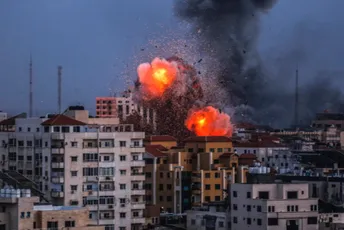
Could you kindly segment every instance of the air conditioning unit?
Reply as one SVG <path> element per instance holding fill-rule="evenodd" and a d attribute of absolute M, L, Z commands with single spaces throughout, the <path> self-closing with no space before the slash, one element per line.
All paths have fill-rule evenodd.
<path fill-rule="evenodd" d="M 119 207 L 123 207 L 127 206 L 123 203 L 119 205 L 121 206 Z"/>
<path fill-rule="evenodd" d="M 88 194 L 91 195 L 93 194 L 93 191 L 89 191 Z"/>

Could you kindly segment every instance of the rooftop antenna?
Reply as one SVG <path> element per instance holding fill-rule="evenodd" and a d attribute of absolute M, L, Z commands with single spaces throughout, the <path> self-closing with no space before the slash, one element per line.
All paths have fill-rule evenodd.
<path fill-rule="evenodd" d="M 62 66 L 58 66 L 58 114 L 61 114 L 62 110 L 61 109 L 61 101 L 62 97 L 61 99 L 62 83 Z"/>
<path fill-rule="evenodd" d="M 29 117 L 32 117 L 33 115 L 33 70 L 32 66 L 33 68 L 32 59 L 32 55 L 30 52 L 30 56 L 29 71 Z"/>
<path fill-rule="evenodd" d="M 299 123 L 299 105 L 298 107 L 299 103 L 299 74 L 298 63 L 297 65 L 295 79 L 295 96 L 294 113 L 294 123 L 295 127 L 298 127 Z"/>

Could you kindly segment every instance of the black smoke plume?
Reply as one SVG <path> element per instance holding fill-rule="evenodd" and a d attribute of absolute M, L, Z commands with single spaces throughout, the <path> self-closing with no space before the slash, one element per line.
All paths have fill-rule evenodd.
<path fill-rule="evenodd" d="M 247 120 L 277 126 L 284 126 L 289 125 L 293 122 L 294 94 L 293 90 L 284 90 L 282 86 L 275 86 L 277 77 L 271 76 L 267 76 L 257 51 L 257 41 L 259 34 L 260 15 L 272 9 L 277 0 L 177 0 L 175 9 L 178 16 L 188 21 L 193 25 L 198 38 L 199 49 L 209 57 L 217 62 L 215 73 L 218 77 L 219 84 L 227 91 L 227 100 L 225 104 L 235 107 L 234 120 Z M 305 117 L 300 116 L 299 120 L 308 123 L 311 115 L 324 108 L 325 105 L 310 101 L 312 96 L 320 86 L 317 84 L 311 84 L 299 90 L 302 91 L 302 96 L 314 106 L 307 107 L 307 113 Z M 333 97 L 325 98 L 327 95 L 322 95 L 327 104 L 329 100 L 333 103 Z M 336 94 L 341 91 L 335 90 L 337 92 L 330 95 Z M 330 86 L 329 91 L 334 89 Z"/>

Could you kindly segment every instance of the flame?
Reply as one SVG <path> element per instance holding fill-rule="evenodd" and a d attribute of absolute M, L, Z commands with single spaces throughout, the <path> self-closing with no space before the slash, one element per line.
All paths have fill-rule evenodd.
<path fill-rule="evenodd" d="M 170 88 L 176 79 L 178 72 L 177 64 L 173 62 L 169 62 L 164 59 L 156 58 L 150 63 L 144 63 L 139 65 L 137 69 L 139 80 L 141 84 L 141 88 L 144 95 L 146 97 L 149 99 L 160 97 L 165 93 L 168 88 Z"/>
<path fill-rule="evenodd" d="M 207 106 L 207 107 L 199 109 L 191 109 L 185 122 L 186 127 L 191 131 L 192 131 L 198 136 L 232 136 L 232 127 L 229 114 L 221 113 L 218 110 L 211 106 Z"/>

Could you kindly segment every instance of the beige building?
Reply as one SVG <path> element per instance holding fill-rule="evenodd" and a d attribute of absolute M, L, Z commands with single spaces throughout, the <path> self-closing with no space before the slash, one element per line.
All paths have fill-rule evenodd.
<path fill-rule="evenodd" d="M 240 230 L 251 229 L 260 230 L 317 230 L 318 228 L 318 198 L 310 198 L 308 188 L 309 190 L 309 184 L 232 184 L 230 189 L 231 197 L 230 201 L 231 209 L 231 225 L 233 230 Z"/>
<path fill-rule="evenodd" d="M 40 201 L 38 197 L 25 197 L 17 196 L 17 194 L 8 194 L 8 197 L 0 196 L 0 204 L 1 208 L 0 217 L 0 230 L 26 230 L 31 229 L 35 230 L 50 229 L 91 230 L 104 230 L 104 226 L 89 226 L 93 223 L 89 219 L 89 213 L 88 208 L 64 206 L 55 206 L 44 204 L 36 204 Z"/>
<path fill-rule="evenodd" d="M 143 159 L 144 148 L 143 146 L 144 132 L 133 132 L 133 125 L 115 124 L 117 119 L 105 118 L 89 118 L 87 111 L 83 110 L 67 111 L 68 115 L 73 114 L 73 118 L 65 115 L 55 115 L 49 118 L 21 118 L 15 119 L 15 132 L 0 132 L 0 141 L 2 145 L 0 149 L 1 160 L 0 169 L 16 171 L 33 181 L 54 205 L 81 207 L 86 206 L 89 210 L 88 216 L 92 224 L 106 226 L 106 230 L 141 229 L 145 222 L 143 215 L 145 207 L 144 197 L 145 191 L 143 186 L 145 178 L 143 171 L 145 163 Z"/>

